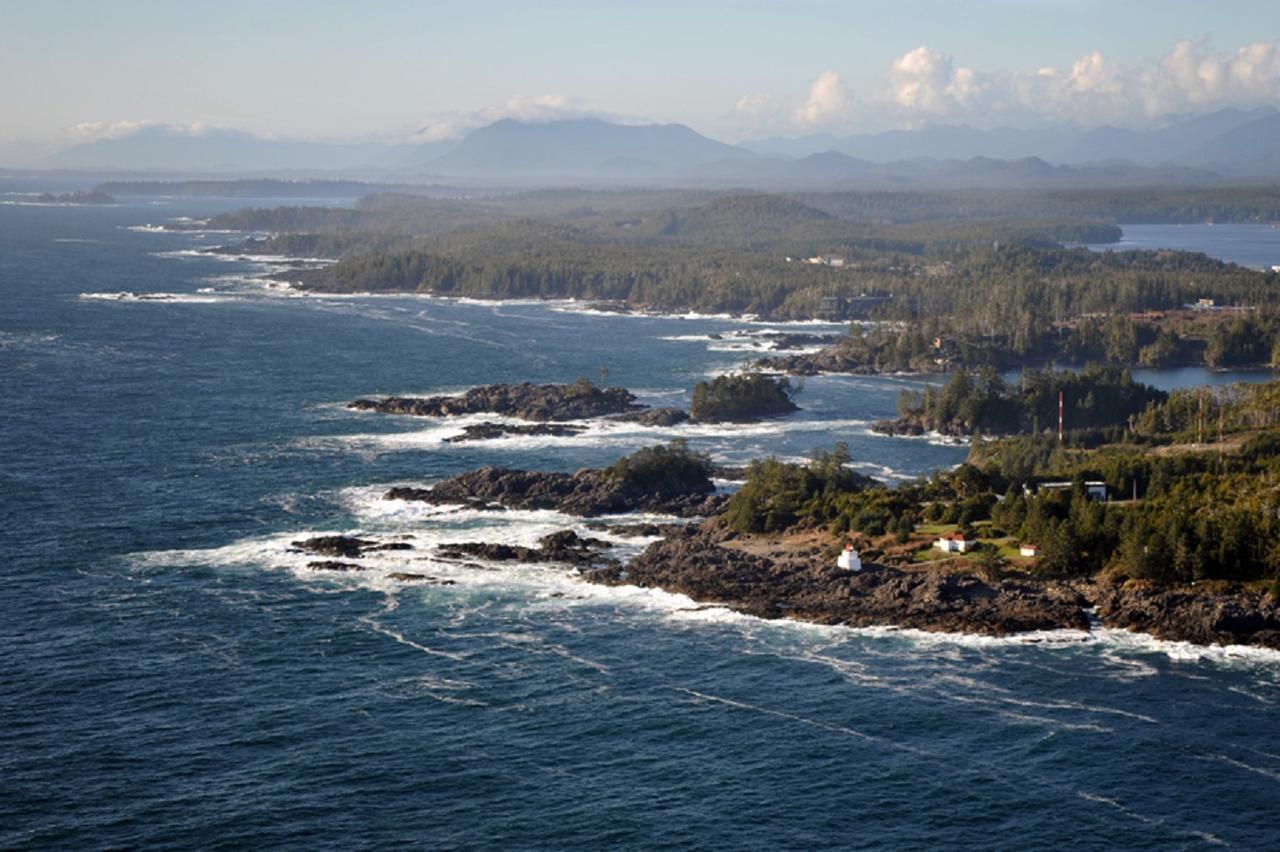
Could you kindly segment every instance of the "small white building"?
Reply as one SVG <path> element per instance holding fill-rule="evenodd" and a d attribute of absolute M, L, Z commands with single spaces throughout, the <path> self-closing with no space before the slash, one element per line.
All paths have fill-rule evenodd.
<path fill-rule="evenodd" d="M 854 547 L 852 543 L 848 543 L 837 559 L 837 565 L 839 568 L 853 572 L 858 572 L 862 569 L 862 565 L 859 554 Z"/>
<path fill-rule="evenodd" d="M 948 553 L 963 553 L 967 552 L 973 548 L 974 542 L 966 538 L 962 533 L 957 532 L 948 534 L 937 539 L 934 543 L 935 548 Z"/>
<path fill-rule="evenodd" d="M 1038 547 L 1034 544 L 1025 543 L 1020 546 L 1020 555 L 1023 557 L 1035 558 L 1038 554 Z"/>

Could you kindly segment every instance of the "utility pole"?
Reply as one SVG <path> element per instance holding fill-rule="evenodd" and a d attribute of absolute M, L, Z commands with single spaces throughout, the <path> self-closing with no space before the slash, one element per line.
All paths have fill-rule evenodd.
<path fill-rule="evenodd" d="M 1198 444 L 1204 445 L 1204 399 L 1203 394 L 1198 394 L 1199 407 L 1198 420 Z"/>

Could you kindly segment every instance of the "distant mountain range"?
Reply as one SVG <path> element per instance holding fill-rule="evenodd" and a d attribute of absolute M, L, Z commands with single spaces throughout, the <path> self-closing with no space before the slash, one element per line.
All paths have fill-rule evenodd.
<path fill-rule="evenodd" d="M 158 125 L 144 127 L 118 138 L 101 139 L 72 146 L 53 153 L 41 163 L 44 168 L 95 171 L 202 173 L 284 173 L 304 171 L 405 170 L 422 160 L 443 154 L 454 146 L 456 142 L 420 144 L 334 143 L 263 138 L 239 131 L 219 129 L 193 134 Z"/>
<path fill-rule="evenodd" d="M 1228 109 L 1205 115 L 1171 120 L 1156 129 L 1137 131 L 1106 126 L 1086 131 L 1071 128 L 982 130 L 948 125 L 844 137 L 823 135 L 728 144 L 705 137 L 683 124 L 619 124 L 593 118 L 530 123 L 507 119 L 476 129 L 457 141 L 416 144 L 344 144 L 266 139 L 229 130 L 194 135 L 161 127 L 147 127 L 126 136 L 80 144 L 52 154 L 43 164 L 47 168 L 102 171 L 217 174 L 378 173 L 382 175 L 522 185 L 566 183 L 898 188 L 1128 185 L 1208 185 L 1232 179 L 1280 179 L 1280 111 Z"/>
<path fill-rule="evenodd" d="M 453 150 L 426 164 L 432 171 L 463 176 L 491 175 L 556 177 L 673 175 L 718 160 L 756 159 L 756 155 L 744 149 L 707 138 L 682 124 L 620 125 L 593 118 L 539 123 L 527 123 L 506 119 L 478 129 L 463 138 Z"/>
<path fill-rule="evenodd" d="M 1004 128 L 981 130 L 966 126 L 935 125 L 917 129 L 839 137 L 823 134 L 788 139 L 776 138 L 741 143 L 743 147 L 764 155 L 794 158 L 829 151 L 879 163 L 925 158 L 966 160 L 976 157 L 1013 160 L 1035 157 L 1050 163 L 1079 165 L 1112 161 L 1127 161 L 1140 166 L 1178 166 L 1209 170 L 1228 177 L 1280 176 L 1280 114 L 1272 107 L 1245 111 L 1230 108 L 1204 115 L 1170 119 L 1157 128 L 1141 131 L 1105 126 L 1089 130 L 1070 127 L 1053 127 L 1035 130 Z"/>

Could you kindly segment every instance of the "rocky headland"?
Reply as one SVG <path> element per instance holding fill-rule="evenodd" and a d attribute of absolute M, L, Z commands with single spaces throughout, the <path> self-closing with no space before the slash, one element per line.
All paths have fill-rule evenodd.
<path fill-rule="evenodd" d="M 569 421 L 640 412 L 645 409 L 628 390 L 618 387 L 600 388 L 583 381 L 572 384 L 496 384 L 473 388 L 460 395 L 427 397 L 389 397 L 356 399 L 348 407 L 355 410 L 428 417 L 442 417 L 483 413 L 501 415 L 534 422 Z"/>
<path fill-rule="evenodd" d="M 582 469 L 574 473 L 542 472 L 486 467 L 444 480 L 430 488 L 398 487 L 385 492 L 384 499 L 420 501 L 438 505 L 462 505 L 480 508 L 500 508 L 534 510 L 557 510 L 572 515 L 586 517 L 633 512 L 650 512 L 688 517 L 711 515 L 720 508 L 724 498 L 715 494 L 715 486 L 707 476 L 685 476 L 646 482 L 611 474 L 609 470 Z"/>
<path fill-rule="evenodd" d="M 1280 597 L 1239 587 L 1162 589 L 1117 578 L 1063 581 L 1026 576 L 980 577 L 955 565 L 899 566 L 865 560 L 862 572 L 839 570 L 829 548 L 737 539 L 711 519 L 701 525 L 672 530 L 629 563 L 585 571 L 585 580 L 608 585 L 633 585 L 683 594 L 702 604 L 712 604 L 766 619 L 788 618 L 823 624 L 856 627 L 885 626 L 997 636 L 1056 629 L 1088 630 L 1097 625 L 1143 632 L 1160 639 L 1201 644 L 1255 645 L 1280 650 Z"/>

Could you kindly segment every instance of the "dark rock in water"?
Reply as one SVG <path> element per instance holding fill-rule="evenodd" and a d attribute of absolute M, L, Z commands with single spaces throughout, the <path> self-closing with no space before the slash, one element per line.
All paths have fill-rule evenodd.
<path fill-rule="evenodd" d="M 352 558 L 359 557 L 364 549 L 376 546 L 377 542 L 352 537 L 340 536 L 323 536 L 292 542 L 291 546 L 303 552 L 311 554 Z"/>
<path fill-rule="evenodd" d="M 671 407 L 653 408 L 618 416 L 612 419 L 625 422 L 632 422 L 643 425 L 665 427 L 677 425 L 688 420 L 690 415 L 682 409 Z"/>
<path fill-rule="evenodd" d="M 457 583 L 453 580 L 443 580 L 436 577 L 418 573 L 402 572 L 394 572 L 387 575 L 391 579 L 400 582 L 419 582 L 442 586 L 451 586 Z"/>
<path fill-rule="evenodd" d="M 760 369 L 783 372 L 793 375 L 812 376 L 827 373 L 872 374 L 881 372 L 875 365 L 861 361 L 850 347 L 838 343 L 816 352 L 799 354 L 771 356 L 757 360 L 754 366 Z"/>
<path fill-rule="evenodd" d="M 511 436 L 546 436 L 563 437 L 576 435 L 586 431 L 586 427 L 566 424 L 551 424 L 515 425 L 486 422 L 481 424 L 465 426 L 462 434 L 445 438 L 443 442 L 452 443 L 494 439 Z"/>
<path fill-rule="evenodd" d="M 572 384 L 497 384 L 474 388 L 459 396 L 415 397 L 387 397 L 379 399 L 357 399 L 348 408 L 394 414 L 439 417 L 465 414 L 494 413 L 537 422 L 577 420 L 625 413 L 642 408 L 628 390 L 618 387 L 598 388 L 585 381 Z"/>
<path fill-rule="evenodd" d="M 829 334 L 799 333 L 766 333 L 759 336 L 770 342 L 770 348 L 774 350 L 793 350 L 808 346 L 829 346 L 838 342 L 845 335 Z"/>
<path fill-rule="evenodd" d="M 594 567 L 602 565 L 616 566 L 616 561 L 603 556 L 597 551 L 612 546 L 608 543 L 594 538 L 583 539 L 570 529 L 549 535 L 540 540 L 540 548 L 535 548 L 497 543 L 473 542 L 442 545 L 436 550 L 441 556 L 451 559 L 478 558 L 493 561 L 514 561 L 524 563 L 558 562 L 572 565 Z"/>
<path fill-rule="evenodd" d="M 704 474 L 684 480 L 674 478 L 642 483 L 612 476 L 606 471 L 585 469 L 572 473 L 549 473 L 486 467 L 442 481 L 431 489 L 400 487 L 389 490 L 383 499 L 417 500 L 438 505 L 459 505 L 483 507 L 496 503 L 515 509 L 553 509 L 580 516 L 589 516 L 640 511 L 658 512 L 686 516 L 708 515 L 718 510 L 725 498 L 714 493 L 714 485 Z"/>
<path fill-rule="evenodd" d="M 940 423 L 932 421 L 923 414 L 905 414 L 895 420 L 880 420 L 871 426 L 871 430 L 880 434 L 918 436 L 933 432 L 947 436 L 959 438 L 971 436 L 974 430 L 974 424 L 968 421 L 954 420 Z"/>
<path fill-rule="evenodd" d="M 1139 631 L 1161 639 L 1208 644 L 1259 645 L 1280 650 L 1280 599 L 1272 595 L 1246 591 L 1238 588 L 1230 591 L 1198 591 L 1194 589 L 1161 590 L 1134 584 L 1098 582 L 1084 590 L 1095 605 L 1098 618 L 1107 626 Z"/>
<path fill-rule="evenodd" d="M 580 538 L 574 531 L 566 530 L 543 537 L 540 541 L 540 551 L 548 560 L 575 565 L 594 565 L 602 563 L 616 563 L 616 561 L 601 556 L 596 550 L 612 548 L 610 543 L 594 538 Z"/>
<path fill-rule="evenodd" d="M 467 542 L 441 545 L 436 550 L 440 556 L 451 559 L 478 558 L 493 561 L 506 561 L 533 562 L 544 561 L 537 549 L 500 543 Z"/>
<path fill-rule="evenodd" d="M 652 545 L 625 567 L 590 571 L 584 576 L 595 582 L 656 587 L 686 595 L 701 603 L 718 603 L 748 614 L 769 618 L 787 617 L 820 623 L 854 626 L 890 625 L 934 631 L 958 631 L 997 635 L 1062 627 L 1088 629 L 1081 596 L 1058 589 L 1046 589 L 1043 584 L 1004 581 L 991 586 L 971 576 L 933 571 L 906 572 L 873 564 L 854 574 L 812 554 L 757 555 L 719 544 L 703 531 L 693 529 Z"/>
<path fill-rule="evenodd" d="M 587 523 L 587 528 L 624 537 L 653 537 L 673 534 L 681 531 L 685 528 L 685 524 L 622 523 L 611 524 L 599 522 Z"/>
<path fill-rule="evenodd" d="M 413 546 L 406 542 L 393 542 L 383 543 L 347 536 L 323 536 L 292 542 L 291 546 L 305 553 L 318 555 L 351 558 L 358 558 L 370 552 L 411 550 Z"/>
<path fill-rule="evenodd" d="M 366 570 L 363 566 L 336 561 L 313 561 L 306 565 L 307 570 L 320 571 L 351 572 L 357 572 Z"/>

